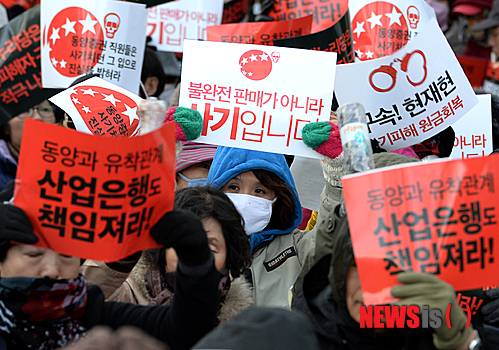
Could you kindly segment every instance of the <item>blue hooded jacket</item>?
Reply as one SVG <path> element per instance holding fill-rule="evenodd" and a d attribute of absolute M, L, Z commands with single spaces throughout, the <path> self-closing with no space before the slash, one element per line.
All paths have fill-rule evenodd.
<path fill-rule="evenodd" d="M 265 242 L 269 243 L 278 235 L 290 233 L 300 225 L 303 216 L 302 209 L 298 196 L 293 178 L 284 156 L 280 154 L 258 151 L 229 147 L 219 146 L 215 154 L 209 173 L 207 181 L 208 185 L 213 187 L 219 189 L 235 176 L 247 171 L 259 169 L 266 170 L 274 173 L 289 186 L 292 196 L 294 207 L 294 212 L 289 220 L 293 224 L 284 230 L 278 229 L 264 229 L 263 231 L 252 234 L 249 239 L 253 250 Z"/>

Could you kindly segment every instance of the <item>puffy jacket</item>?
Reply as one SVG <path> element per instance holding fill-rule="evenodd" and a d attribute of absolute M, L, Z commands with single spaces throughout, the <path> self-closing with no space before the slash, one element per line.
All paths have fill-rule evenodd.
<path fill-rule="evenodd" d="M 263 306 L 289 307 L 289 292 L 301 270 L 303 259 L 312 247 L 311 239 L 306 232 L 302 232 L 297 229 L 302 220 L 302 208 L 298 198 L 294 181 L 284 156 L 280 154 L 219 146 L 215 154 L 208 177 L 208 185 L 219 189 L 234 177 L 244 172 L 259 169 L 266 170 L 275 174 L 288 185 L 293 199 L 294 210 L 289 220 L 290 226 L 285 229 L 265 229 L 250 236 L 250 240 L 253 256 L 253 261 L 250 269 L 252 277 L 256 305 Z"/>

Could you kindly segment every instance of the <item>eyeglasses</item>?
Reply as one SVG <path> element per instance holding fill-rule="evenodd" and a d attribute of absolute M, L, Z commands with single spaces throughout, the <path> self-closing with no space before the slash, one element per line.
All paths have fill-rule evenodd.
<path fill-rule="evenodd" d="M 38 107 L 40 106 L 35 106 L 22 113 L 21 113 L 17 116 L 23 119 L 28 118 L 32 118 L 34 115 L 34 111 L 38 109 L 38 112 L 43 119 L 50 119 L 55 118 L 54 109 L 50 106 L 46 106 Z"/>

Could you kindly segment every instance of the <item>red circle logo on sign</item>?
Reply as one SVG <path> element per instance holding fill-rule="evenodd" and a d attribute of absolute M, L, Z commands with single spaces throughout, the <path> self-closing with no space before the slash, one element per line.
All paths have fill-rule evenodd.
<path fill-rule="evenodd" d="M 140 122 L 138 111 L 138 105 L 129 97 L 117 91 L 98 86 L 90 85 L 80 85 L 71 92 L 71 100 L 90 131 L 95 135 L 118 136 L 128 137 L 137 135 Z"/>
<path fill-rule="evenodd" d="M 261 80 L 267 77 L 270 73 L 272 69 L 272 61 L 271 56 L 260 50 L 251 50 L 246 52 L 240 57 L 239 62 L 241 73 L 246 77 L 252 80 Z"/>
<path fill-rule="evenodd" d="M 354 42 L 354 48 L 357 56 L 361 61 L 383 57 L 391 54 L 397 51 L 405 45 L 409 39 L 409 35 L 408 26 L 404 15 L 400 9 L 394 5 L 387 2 L 379 1 L 368 4 L 358 11 L 352 21 L 352 34 Z"/>
<path fill-rule="evenodd" d="M 45 44 L 49 46 L 49 56 L 53 67 L 62 75 L 68 77 L 75 77 L 86 73 L 96 65 L 100 58 L 103 50 L 104 42 L 103 31 L 99 22 L 91 12 L 79 7 L 69 7 L 56 14 L 48 28 Z"/>

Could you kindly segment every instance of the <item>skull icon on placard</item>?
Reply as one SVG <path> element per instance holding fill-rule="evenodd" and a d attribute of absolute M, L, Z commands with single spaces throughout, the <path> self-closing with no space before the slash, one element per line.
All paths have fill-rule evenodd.
<path fill-rule="evenodd" d="M 279 61 L 280 57 L 280 53 L 275 51 L 276 52 L 272 52 L 271 55 L 271 57 L 274 63 L 277 63 Z"/>
<path fill-rule="evenodd" d="M 117 31 L 120 25 L 120 19 L 118 15 L 114 13 L 110 13 L 105 16 L 104 20 L 106 35 L 106 37 L 112 39 Z"/>
<path fill-rule="evenodd" d="M 416 29 L 419 21 L 420 19 L 420 14 L 418 9 L 414 6 L 410 6 L 407 10 L 407 16 L 409 23 L 410 28 L 412 29 Z"/>

